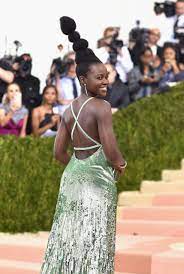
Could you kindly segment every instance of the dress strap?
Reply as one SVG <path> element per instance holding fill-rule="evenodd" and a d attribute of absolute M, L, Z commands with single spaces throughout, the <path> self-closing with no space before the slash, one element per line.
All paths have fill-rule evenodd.
<path fill-rule="evenodd" d="M 78 121 L 79 116 L 84 106 L 92 99 L 94 98 L 92 97 L 89 98 L 84 102 L 79 110 L 78 115 L 77 113 L 77 117 L 75 114 L 73 110 L 73 106 L 71 102 L 71 111 L 75 121 L 71 132 L 71 138 L 73 142 L 74 129 L 75 131 L 76 126 L 78 126 L 84 135 L 90 140 L 95 143 L 95 145 L 87 147 L 82 147 L 84 148 L 80 147 L 74 147 L 75 150 L 84 150 L 96 148 L 101 146 L 101 144 L 99 143 L 87 134 L 81 126 Z"/>

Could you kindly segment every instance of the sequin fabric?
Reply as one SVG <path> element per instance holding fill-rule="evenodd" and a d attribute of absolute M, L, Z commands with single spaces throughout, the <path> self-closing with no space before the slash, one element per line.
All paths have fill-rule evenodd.
<path fill-rule="evenodd" d="M 77 159 L 74 153 L 62 176 L 61 183 L 52 226 L 48 241 L 46 250 L 40 274 L 114 274 L 115 235 L 117 196 L 116 182 L 114 178 L 114 173 L 112 168 L 108 163 L 101 146 L 95 153 L 86 159 L 82 160 Z"/>

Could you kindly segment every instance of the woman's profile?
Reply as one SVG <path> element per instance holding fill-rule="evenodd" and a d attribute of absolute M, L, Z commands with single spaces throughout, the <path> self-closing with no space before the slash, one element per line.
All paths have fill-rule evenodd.
<path fill-rule="evenodd" d="M 55 86 L 51 85 L 47 85 L 43 90 L 42 97 L 42 105 L 33 109 L 32 116 L 32 127 L 34 136 L 49 137 L 55 136 L 57 131 L 58 126 L 60 121 L 60 115 L 54 113 L 54 104 L 56 104 L 57 100 L 57 90 Z"/>
<path fill-rule="evenodd" d="M 108 74 L 106 69 L 102 62 L 96 57 L 92 50 L 88 48 L 88 42 L 80 37 L 79 33 L 75 31 L 76 27 L 75 21 L 68 17 L 61 17 L 61 28 L 64 34 L 68 35 L 69 41 L 73 43 L 73 48 L 76 53 L 76 73 L 81 85 L 81 95 L 73 101 L 68 109 L 64 112 L 60 126 L 56 137 L 54 150 L 55 158 L 62 163 L 67 165 L 62 176 L 58 198 L 52 226 L 48 241 L 44 259 L 41 269 L 41 274 L 114 274 L 115 237 L 116 223 L 117 191 L 114 171 L 123 174 L 126 163 L 119 151 L 112 127 L 112 117 L 110 104 L 102 99 L 106 94 L 108 82 Z M 67 151 L 69 144 L 73 146 L 74 152 L 71 158 Z"/>

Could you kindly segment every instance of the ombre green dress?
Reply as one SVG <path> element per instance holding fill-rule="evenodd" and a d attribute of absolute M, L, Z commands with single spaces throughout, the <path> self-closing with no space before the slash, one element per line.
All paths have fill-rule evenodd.
<path fill-rule="evenodd" d="M 103 151 L 102 145 L 90 137 L 82 128 L 78 121 L 79 116 L 83 107 L 94 97 L 91 97 L 84 102 L 79 111 L 76 117 L 71 103 L 71 111 L 75 120 L 71 134 L 71 138 L 73 141 L 73 133 L 77 125 L 86 137 L 96 144 L 93 146 L 82 148 L 78 147 L 73 150 L 88 150 L 94 148 L 98 148 L 96 152 L 84 160 L 77 159 L 74 152 L 70 161 L 66 167 L 62 176 L 60 188 L 53 223 L 49 237 L 43 263 L 41 269 L 41 274 L 114 274 L 115 235 L 116 221 L 117 193 L 116 182 L 114 176 L 114 170 L 109 164 Z"/>

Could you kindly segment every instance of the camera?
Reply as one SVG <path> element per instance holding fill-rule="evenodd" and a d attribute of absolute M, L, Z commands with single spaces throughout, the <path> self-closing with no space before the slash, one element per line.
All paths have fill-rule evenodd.
<path fill-rule="evenodd" d="M 51 77 L 53 77 L 57 74 L 61 75 L 59 76 L 61 77 L 65 75 L 68 71 L 68 70 L 70 67 L 70 66 L 75 64 L 75 61 L 73 59 L 69 59 L 63 60 L 59 57 L 59 58 L 54 59 L 52 63 L 52 67 L 54 67 L 54 69 L 53 69 Z"/>
<path fill-rule="evenodd" d="M 149 29 L 147 28 L 140 28 L 140 20 L 136 20 L 136 27 L 131 29 L 131 31 L 129 33 L 129 41 L 134 43 L 135 44 L 141 47 L 142 47 L 148 43 L 149 33 Z"/>
<path fill-rule="evenodd" d="M 164 2 L 155 2 L 154 5 L 154 11 L 156 15 L 160 15 L 160 14 L 164 13 L 166 17 L 173 17 L 175 14 L 175 2 L 171 1 L 166 1 Z"/>
<path fill-rule="evenodd" d="M 5 70 L 11 70 L 12 65 L 13 61 L 13 56 L 5 56 L 1 58 L 0 61 L 0 67 Z"/>
<path fill-rule="evenodd" d="M 17 71 L 16 71 L 18 75 L 24 76 L 29 75 L 31 74 L 32 64 L 32 59 L 30 55 L 31 54 L 22 54 L 22 55 L 15 58 L 14 63 L 18 63 L 19 66 Z"/>
<path fill-rule="evenodd" d="M 109 60 L 111 64 L 115 66 L 115 65 L 117 62 L 118 49 L 121 49 L 122 48 L 124 44 L 122 40 L 118 40 L 117 38 L 119 35 L 119 30 L 117 30 L 115 34 L 112 36 L 112 40 L 110 44 L 108 44 L 109 49 L 110 47 L 109 56 Z"/>

